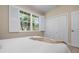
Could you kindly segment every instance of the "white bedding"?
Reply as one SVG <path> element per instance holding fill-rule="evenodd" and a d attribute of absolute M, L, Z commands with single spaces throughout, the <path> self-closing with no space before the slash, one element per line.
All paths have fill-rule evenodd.
<path fill-rule="evenodd" d="M 52 44 L 43 42 L 37 41 L 30 39 L 30 37 L 25 37 L 23 38 L 16 38 L 10 39 L 0 40 L 0 54 L 1 52 L 4 53 L 10 53 L 8 52 L 13 53 L 66 53 L 70 52 L 70 51 L 67 46 L 63 43 L 57 44 Z"/>

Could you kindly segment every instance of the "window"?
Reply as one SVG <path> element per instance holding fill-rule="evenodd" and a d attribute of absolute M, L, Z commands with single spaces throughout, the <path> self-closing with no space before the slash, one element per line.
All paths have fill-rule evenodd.
<path fill-rule="evenodd" d="M 17 8 L 17 6 L 9 6 L 9 32 L 27 32 L 27 31 L 44 31 L 44 29 L 45 27 L 44 26 L 45 26 L 45 20 L 44 20 L 44 16 L 38 14 L 38 15 L 34 14 L 30 12 L 26 12 L 26 11 L 24 11 L 23 9 L 20 8 Z M 39 16 L 38 16 L 39 15 Z"/>
<path fill-rule="evenodd" d="M 23 11 L 20 11 L 20 30 L 22 31 L 26 31 L 35 30 L 33 31 L 38 30 L 39 30 L 39 17 L 34 15 L 31 16 L 31 14 Z M 31 21 L 32 21 L 32 22 L 31 23 Z"/>
<path fill-rule="evenodd" d="M 22 11 L 20 11 L 20 24 L 21 28 L 20 26 L 21 30 L 21 31 L 25 31 L 30 30 L 30 14 Z"/>
<path fill-rule="evenodd" d="M 34 15 L 32 15 L 32 29 L 35 30 L 39 30 L 39 17 L 38 17 Z"/>

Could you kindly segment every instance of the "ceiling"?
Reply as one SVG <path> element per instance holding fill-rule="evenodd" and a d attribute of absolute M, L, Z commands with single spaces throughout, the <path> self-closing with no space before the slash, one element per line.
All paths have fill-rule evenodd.
<path fill-rule="evenodd" d="M 58 6 L 54 5 L 22 5 L 25 6 L 27 8 L 28 6 L 29 9 L 39 13 L 44 14 L 52 9 L 53 9 Z"/>
<path fill-rule="evenodd" d="M 33 8 L 39 11 L 44 13 L 47 12 L 52 9 L 56 7 L 55 5 L 32 5 Z"/>

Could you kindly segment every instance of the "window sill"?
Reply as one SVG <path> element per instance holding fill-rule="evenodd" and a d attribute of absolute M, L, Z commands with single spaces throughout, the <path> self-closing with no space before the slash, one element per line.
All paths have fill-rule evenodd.
<path fill-rule="evenodd" d="M 39 30 L 37 31 L 18 31 L 21 32 L 25 33 L 28 32 L 44 32 Z"/>

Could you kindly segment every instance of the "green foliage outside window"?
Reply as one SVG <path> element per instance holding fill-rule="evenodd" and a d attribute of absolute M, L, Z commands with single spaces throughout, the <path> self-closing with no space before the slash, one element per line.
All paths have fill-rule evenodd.
<path fill-rule="evenodd" d="M 32 26 L 32 30 L 39 30 L 39 17 L 36 16 L 34 15 L 32 15 L 32 23 L 31 23 L 31 18 L 30 17 L 31 15 L 30 14 L 23 11 L 20 11 L 20 26 L 21 26 L 21 29 L 23 31 L 31 30 L 31 26 Z M 32 24 L 32 25 L 31 25 Z"/>
<path fill-rule="evenodd" d="M 39 30 L 39 18 L 36 16 L 32 15 L 32 24 L 33 30 Z"/>
<path fill-rule="evenodd" d="M 26 13 L 27 12 L 20 11 L 20 23 L 22 32 L 24 30 L 30 30 L 30 14 Z"/>

